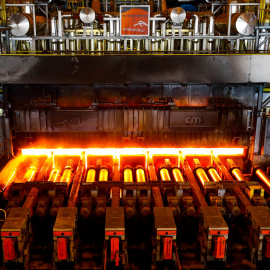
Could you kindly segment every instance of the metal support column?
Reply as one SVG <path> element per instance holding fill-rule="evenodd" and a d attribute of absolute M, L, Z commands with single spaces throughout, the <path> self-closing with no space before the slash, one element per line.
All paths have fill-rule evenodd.
<path fill-rule="evenodd" d="M 255 134 L 254 147 L 254 154 L 260 154 L 261 148 L 261 136 L 262 118 L 262 113 L 261 111 L 262 107 L 263 91 L 263 85 L 260 85 L 259 88 L 257 104 L 257 117 Z"/>

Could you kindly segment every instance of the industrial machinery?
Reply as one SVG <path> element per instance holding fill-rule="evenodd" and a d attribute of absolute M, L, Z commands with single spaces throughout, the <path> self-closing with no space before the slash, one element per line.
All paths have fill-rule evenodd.
<path fill-rule="evenodd" d="M 270 94 L 269 1 L 177 1 L 167 0 L 129 1 L 113 0 L 23 1 L 0 1 L 0 230 L 1 234 L 0 269 L 11 269 L 240 269 L 270 269 L 270 123 L 269 110 Z"/>

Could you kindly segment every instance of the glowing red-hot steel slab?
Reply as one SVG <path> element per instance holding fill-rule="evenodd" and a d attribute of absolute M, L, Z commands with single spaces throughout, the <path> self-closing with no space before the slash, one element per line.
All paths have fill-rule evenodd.
<path fill-rule="evenodd" d="M 53 155 L 64 155 L 75 156 L 77 155 L 82 156 L 83 151 L 85 154 L 85 156 L 90 155 L 111 155 L 115 157 L 122 155 L 145 155 L 148 151 L 151 158 L 154 155 L 178 155 L 179 151 L 182 151 L 183 156 L 188 155 L 211 155 L 212 152 L 214 156 L 221 155 L 243 155 L 244 151 L 244 148 L 85 148 L 75 149 L 77 148 L 71 149 L 37 149 L 30 148 L 28 149 L 21 149 L 23 155 L 28 155 L 35 156 L 46 155 L 49 157 Z"/>
<path fill-rule="evenodd" d="M 173 168 L 172 172 L 173 174 L 174 180 L 177 182 L 184 182 L 184 179 L 182 174 L 179 168 Z"/>
<path fill-rule="evenodd" d="M 212 180 L 216 182 L 218 182 L 222 180 L 220 176 L 216 170 L 217 169 L 211 168 L 208 170 L 210 177 L 211 175 Z"/>
<path fill-rule="evenodd" d="M 171 180 L 168 169 L 164 168 L 163 167 L 160 171 L 160 174 L 162 181 L 171 181 Z"/>
<path fill-rule="evenodd" d="M 133 182 L 133 174 L 131 169 L 130 168 L 126 168 L 124 171 L 124 182 Z"/>
<path fill-rule="evenodd" d="M 96 174 L 96 170 L 92 168 L 90 168 L 87 173 L 86 182 L 95 182 Z"/>

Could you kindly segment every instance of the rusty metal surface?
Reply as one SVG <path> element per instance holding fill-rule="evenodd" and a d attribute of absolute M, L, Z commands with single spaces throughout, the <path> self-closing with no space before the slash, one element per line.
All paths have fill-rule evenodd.
<path fill-rule="evenodd" d="M 217 230 L 215 229 L 222 230 L 228 230 L 228 227 L 225 221 L 220 212 L 219 208 L 215 206 L 208 206 L 206 207 L 202 207 L 200 208 L 200 212 L 203 216 L 204 218 L 204 228 L 208 228 L 210 230 L 212 229 Z"/>
<path fill-rule="evenodd" d="M 174 231 L 177 229 L 176 226 L 174 218 L 170 207 L 153 207 L 153 211 L 155 220 L 155 229 L 160 230 L 170 230 Z"/>
<path fill-rule="evenodd" d="M 72 231 L 76 228 L 76 224 L 77 208 L 73 207 L 61 207 L 58 212 L 58 213 L 53 229 L 54 233 L 56 231 L 61 231 L 59 232 L 66 231 Z"/>
<path fill-rule="evenodd" d="M 230 83 L 269 82 L 268 70 L 268 66 L 270 55 L 139 55 L 107 55 L 99 56 L 93 55 L 75 56 L 41 55 L 37 56 L 33 55 L 20 56 L 6 55 L 0 56 L 0 82 L 3 84 L 18 84 L 22 83 L 33 84 L 74 84 L 111 83 L 200 83 Z"/>
<path fill-rule="evenodd" d="M 106 210 L 106 216 L 105 227 L 105 231 L 112 231 L 117 230 L 124 231 L 125 229 L 125 222 L 124 207 L 107 207 Z"/>
<path fill-rule="evenodd" d="M 17 208 L 13 208 L 10 213 L 8 217 L 4 223 L 1 229 L 2 232 L 13 231 L 21 231 L 27 219 L 30 218 L 30 212 L 28 208 L 19 207 Z"/>

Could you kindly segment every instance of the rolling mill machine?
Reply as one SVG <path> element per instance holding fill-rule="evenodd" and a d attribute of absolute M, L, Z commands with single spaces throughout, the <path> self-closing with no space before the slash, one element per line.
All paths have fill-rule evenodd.
<path fill-rule="evenodd" d="M 1 235 L 0 269 L 238 269 L 270 269 L 270 119 L 269 115 L 270 89 L 269 45 L 270 29 L 270 1 L 154 0 L 140 1 L 104 0 L 6 1 L 0 0 L 0 228 Z"/>

